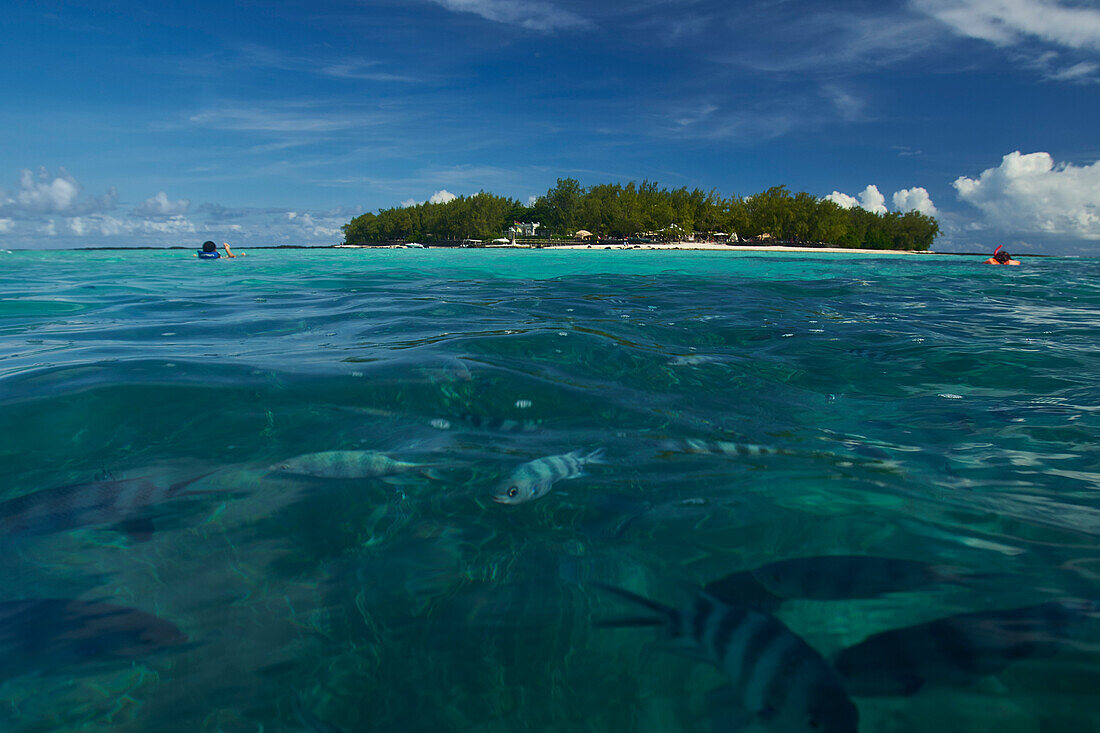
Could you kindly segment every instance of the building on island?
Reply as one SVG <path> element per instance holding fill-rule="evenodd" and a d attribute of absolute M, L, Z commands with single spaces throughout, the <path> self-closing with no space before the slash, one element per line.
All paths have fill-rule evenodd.
<path fill-rule="evenodd" d="M 517 222 L 510 227 L 508 231 L 512 238 L 519 237 L 537 237 L 536 231 L 542 224 L 538 222 Z"/>

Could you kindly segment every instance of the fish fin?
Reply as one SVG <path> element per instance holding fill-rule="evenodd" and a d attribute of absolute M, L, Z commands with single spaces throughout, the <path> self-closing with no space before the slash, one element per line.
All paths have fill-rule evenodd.
<path fill-rule="evenodd" d="M 601 447 L 583 456 L 579 456 L 583 463 L 589 463 L 604 464 L 608 461 L 605 460 L 605 449 Z"/>
<path fill-rule="evenodd" d="M 673 608 L 627 590 L 601 583 L 593 583 L 594 586 L 634 603 L 649 609 L 658 615 L 670 628 L 674 628 L 679 618 L 679 612 Z"/>
<path fill-rule="evenodd" d="M 424 476 L 418 473 L 404 473 L 378 477 L 375 479 L 385 484 L 396 487 L 407 487 L 419 485 L 423 484 Z"/>
<path fill-rule="evenodd" d="M 188 486 L 216 472 L 213 470 L 170 485 L 168 491 L 169 497 L 179 492 Z M 188 494 L 212 493 L 214 492 L 199 492 L 189 491 Z"/>
<path fill-rule="evenodd" d="M 444 478 L 434 466 L 426 466 L 418 470 L 419 474 L 431 481 L 442 482 Z"/>
<path fill-rule="evenodd" d="M 703 590 L 709 596 L 725 604 L 733 606 L 747 606 L 752 609 L 769 614 L 775 613 L 785 600 L 783 597 L 773 594 L 748 571 L 743 571 L 730 574 L 707 584 Z"/>
<path fill-rule="evenodd" d="M 143 543 L 151 540 L 155 529 L 152 518 L 142 517 L 144 518 L 134 518 L 126 520 L 116 525 L 116 530 L 127 536 L 133 542 Z"/>

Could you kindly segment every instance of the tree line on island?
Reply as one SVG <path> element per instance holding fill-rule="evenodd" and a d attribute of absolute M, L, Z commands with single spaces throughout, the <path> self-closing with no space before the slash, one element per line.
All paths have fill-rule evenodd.
<path fill-rule="evenodd" d="M 739 240 L 766 237 L 783 242 L 828 244 L 852 248 L 928 250 L 940 229 L 936 219 L 916 211 L 879 214 L 857 207 L 846 209 L 832 201 L 803 192 L 793 194 L 784 186 L 776 186 L 753 196 L 724 198 L 713 191 L 661 188 L 655 183 L 601 184 L 583 188 L 575 179 L 565 178 L 528 206 L 516 200 L 484 192 L 443 202 L 391 208 L 360 215 L 342 227 L 347 244 L 372 244 L 397 241 L 487 240 L 504 236 L 515 222 L 541 222 L 540 238 L 554 235 L 571 239 L 578 230 L 587 230 L 597 237 L 623 239 L 650 233 L 669 240 L 716 233 L 735 234 Z"/>

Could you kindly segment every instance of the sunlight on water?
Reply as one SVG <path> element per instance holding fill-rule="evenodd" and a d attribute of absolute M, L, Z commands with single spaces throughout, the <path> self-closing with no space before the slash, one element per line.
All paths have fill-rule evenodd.
<path fill-rule="evenodd" d="M 1100 729 L 1100 457 L 1100 356 L 1095 345 L 1100 309 L 1100 265 L 1091 261 L 1032 259 L 1019 268 L 990 269 L 969 258 L 678 252 L 268 251 L 231 261 L 197 262 L 185 252 L 14 253 L 0 271 L 0 568 L 0 728 L 16 731 L 711 731 L 747 723 L 761 730 L 850 730 L 870 731 L 1083 731 Z"/>

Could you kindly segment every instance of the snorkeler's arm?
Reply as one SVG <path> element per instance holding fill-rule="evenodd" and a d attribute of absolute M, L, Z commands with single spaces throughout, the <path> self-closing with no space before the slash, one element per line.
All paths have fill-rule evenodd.
<path fill-rule="evenodd" d="M 235 258 L 235 256 L 232 252 L 228 243 L 223 242 L 223 246 L 228 257 L 233 258 Z"/>

